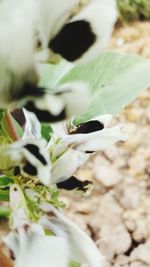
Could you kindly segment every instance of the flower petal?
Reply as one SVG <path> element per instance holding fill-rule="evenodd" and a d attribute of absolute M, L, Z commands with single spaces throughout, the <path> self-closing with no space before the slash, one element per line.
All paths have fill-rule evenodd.
<path fill-rule="evenodd" d="M 29 111 L 34 112 L 39 120 L 42 122 L 55 122 L 63 120 L 66 118 L 66 114 L 63 100 L 59 97 L 49 93 L 45 91 L 41 97 L 38 97 L 33 99 L 29 101 L 25 104 L 25 108 Z"/>
<path fill-rule="evenodd" d="M 89 189 L 89 185 L 90 187 L 92 186 L 92 182 L 87 180 L 82 181 L 78 179 L 74 176 L 71 177 L 67 180 L 57 183 L 57 186 L 59 189 L 74 190 L 74 189 L 79 190 L 85 192 Z"/>
<path fill-rule="evenodd" d="M 62 95 L 60 95 L 62 100 L 64 101 L 64 104 L 66 108 L 66 113 L 68 118 L 72 117 L 73 116 L 78 116 L 84 113 L 87 109 L 90 103 L 91 99 L 91 94 L 88 83 L 79 81 L 77 82 L 73 82 L 69 84 L 65 84 L 61 87 L 58 90 L 58 92 Z M 82 98 L 81 96 L 82 94 Z M 84 102 L 83 100 L 84 98 Z"/>
<path fill-rule="evenodd" d="M 127 139 L 127 135 L 126 134 L 122 132 L 122 124 L 120 124 L 116 126 L 111 128 L 105 128 L 102 130 L 94 132 L 87 134 L 76 134 L 64 137 L 62 140 L 62 142 L 63 142 L 68 145 L 68 146 L 73 145 L 75 149 L 76 149 L 83 152 L 90 151 L 98 151 L 104 149 L 113 144 L 119 141 L 124 141 Z"/>
<path fill-rule="evenodd" d="M 72 150 L 74 149 L 68 149 L 63 155 L 59 157 L 53 165 L 52 167 L 52 171 L 51 173 L 52 177 L 51 181 L 52 183 L 56 183 L 64 181 L 71 177 L 74 173 L 78 167 L 85 163 L 85 162 L 88 158 L 88 156 L 78 151 Z"/>
<path fill-rule="evenodd" d="M 35 140 L 31 139 L 25 139 L 14 143 L 8 146 L 7 153 L 11 159 L 11 161 L 12 167 L 19 166 L 20 169 L 21 167 L 21 172 L 29 177 L 32 176 L 36 176 L 43 184 L 48 185 L 49 185 L 51 176 L 50 178 L 51 165 L 49 157 L 48 151 L 46 148 L 46 141 L 43 139 L 39 139 Z"/>
<path fill-rule="evenodd" d="M 16 260 L 15 261 L 15 267 L 44 267 L 54 266 L 57 267 L 64 267 L 68 266 L 69 258 L 69 254 L 68 245 L 65 239 L 61 237 L 50 236 L 46 236 L 41 226 L 36 224 L 29 224 L 19 228 L 16 233 L 11 233 L 6 237 L 5 241 L 8 247 L 14 252 Z"/>
<path fill-rule="evenodd" d="M 27 109 L 23 108 L 23 112 L 26 120 L 25 126 L 24 133 L 22 138 L 24 139 L 25 138 L 32 138 L 36 137 L 37 138 L 41 138 L 41 125 L 35 114 L 26 110 Z"/>
<path fill-rule="evenodd" d="M 92 241 L 88 235 L 80 229 L 71 221 L 67 218 L 59 211 L 55 208 L 48 204 L 43 204 L 42 207 L 45 212 L 50 212 L 55 215 L 51 218 L 45 217 L 41 218 L 40 222 L 43 227 L 49 227 L 55 234 L 59 236 L 60 235 L 65 237 L 70 245 L 71 253 L 71 258 L 76 261 L 80 263 L 87 263 L 92 267 L 103 267 L 105 262 L 104 257 L 101 255 L 93 241 Z"/>
<path fill-rule="evenodd" d="M 12 214 L 10 220 L 10 224 L 13 229 L 18 227 L 24 224 L 28 221 L 28 216 L 26 208 L 26 204 L 24 200 L 24 196 L 19 185 L 15 184 L 10 187 L 10 206 Z"/>
<path fill-rule="evenodd" d="M 69 61 L 74 62 L 85 63 L 90 61 L 94 59 L 106 46 L 110 38 L 113 28 L 115 22 L 117 18 L 117 13 L 116 9 L 115 0 L 111 4 L 106 1 L 96 0 L 98 1 L 91 1 L 87 6 L 82 9 L 80 13 L 75 16 L 63 26 L 50 42 L 49 46 L 52 50 L 54 52 L 60 55 Z"/>

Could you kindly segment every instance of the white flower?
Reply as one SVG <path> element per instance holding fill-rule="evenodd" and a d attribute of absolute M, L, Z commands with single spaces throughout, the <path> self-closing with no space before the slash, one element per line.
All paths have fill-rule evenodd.
<path fill-rule="evenodd" d="M 51 164 L 48 151 L 46 147 L 46 141 L 43 139 L 38 139 L 28 138 L 21 140 L 17 141 L 10 145 L 4 146 L 6 145 L 0 147 L 1 153 L 1 160 L 0 165 L 3 170 L 11 168 L 15 168 L 15 173 L 16 175 L 20 173 L 20 171 L 23 176 L 31 177 L 35 177 L 39 179 L 43 184 L 47 185 L 50 183 L 51 175 L 50 177 L 51 171 Z"/>
<path fill-rule="evenodd" d="M 15 259 L 15 267 L 48 267 L 52 266 L 57 267 L 67 267 L 70 259 L 69 256 L 69 251 L 68 244 L 67 240 L 61 237 L 51 236 L 46 235 L 43 228 L 39 225 L 35 223 L 29 222 L 29 218 L 30 216 L 29 211 L 26 205 L 24 195 L 19 185 L 15 184 L 10 187 L 10 198 L 11 216 L 10 221 L 11 231 L 3 240 L 8 247 L 11 251 L 14 259 Z M 35 195 L 39 195 L 34 191 L 32 189 L 32 200 Z"/>
<path fill-rule="evenodd" d="M 53 90 L 49 89 L 45 89 L 41 90 L 41 94 L 40 97 L 33 97 L 25 104 L 25 108 L 29 111 L 34 112 L 39 120 L 42 122 L 52 122 L 50 123 L 61 121 L 69 118 L 69 119 L 73 116 L 81 115 L 88 107 L 90 102 L 90 97 L 91 95 L 88 84 L 86 82 L 82 82 L 78 81 L 79 82 L 73 82 L 68 84 L 64 84 L 64 85 L 58 88 Z M 82 101 L 81 96 L 80 98 L 81 94 L 84 99 L 84 101 Z"/>
<path fill-rule="evenodd" d="M 5 242 L 9 249 L 13 252 L 15 260 L 15 267 L 51 267 L 49 266 L 56 267 L 67 267 L 69 260 L 68 244 L 66 239 L 62 237 L 50 236 L 46 236 L 43 229 L 40 225 L 31 223 L 33 224 L 26 224 L 18 227 L 16 231 L 12 232 L 5 238 Z"/>
<path fill-rule="evenodd" d="M 48 146 L 51 153 L 53 159 L 52 170 L 52 174 L 51 183 L 60 183 L 72 177 L 78 167 L 79 167 L 85 163 L 89 157 L 89 153 L 102 150 L 106 148 L 119 141 L 124 141 L 127 139 L 127 135 L 122 132 L 122 124 L 112 127 L 108 127 L 112 119 L 112 115 L 106 114 L 92 119 L 86 122 L 76 126 L 72 124 L 68 126 L 61 123 L 55 124 L 52 125 L 53 129 L 53 135 Z"/>
<path fill-rule="evenodd" d="M 26 189 L 24 193 L 28 196 L 32 203 L 37 204 L 38 210 L 42 210 L 42 215 L 37 223 L 29 222 L 29 215 L 26 208 L 26 203 L 24 203 L 24 195 L 18 185 L 12 185 L 10 192 L 10 202 L 12 211 L 11 220 L 11 225 L 12 231 L 5 237 L 4 241 L 13 254 L 15 261 L 15 267 L 55 267 L 69 267 L 69 263 L 72 261 L 76 261 L 80 263 L 85 263 L 92 267 L 103 267 L 105 262 L 104 258 L 101 254 L 92 240 L 72 222 L 68 219 L 58 210 L 49 204 L 47 203 L 37 203 L 37 199 L 40 199 L 38 193 L 31 189 Z M 50 233 L 47 236 L 44 232 Z"/>
<path fill-rule="evenodd" d="M 86 63 L 94 59 L 107 45 L 109 40 L 115 23 L 117 18 L 116 4 L 116 0 L 106 1 L 94 0 L 96 1 L 90 1 L 85 7 L 81 9 L 79 13 L 69 19 L 63 24 L 61 26 L 59 30 L 55 32 L 55 33 L 49 41 L 49 47 L 53 52 L 58 54 L 69 61 L 73 62 Z"/>
<path fill-rule="evenodd" d="M 12 229 L 16 229 L 22 225 L 27 224 L 28 222 L 28 210 L 25 202 L 23 193 L 21 189 L 18 184 L 12 184 L 10 188 L 10 205 L 11 211 L 10 222 L 10 226 Z"/>
<path fill-rule="evenodd" d="M 73 175 L 79 166 L 83 165 L 86 161 L 88 156 L 84 154 L 79 151 L 76 151 L 72 149 L 68 149 L 67 151 L 54 162 L 52 166 L 51 177 L 51 183 L 59 183 L 68 179 Z"/>
<path fill-rule="evenodd" d="M 57 236 L 65 238 L 67 240 L 70 251 L 70 258 L 82 264 L 84 263 L 89 264 L 90 267 L 103 267 L 105 262 L 104 258 L 98 250 L 96 246 L 89 236 L 79 228 L 72 222 L 67 218 L 58 210 L 50 205 L 51 204 L 46 203 L 46 204 L 41 205 L 41 208 L 48 214 L 41 218 L 39 223 L 45 228 L 50 230 Z"/>
<path fill-rule="evenodd" d="M 91 152 L 98 151 L 104 149 L 113 144 L 119 141 L 124 141 L 128 138 L 126 134 L 122 132 L 123 125 L 121 124 L 117 125 L 113 127 L 108 127 L 112 118 L 113 117 L 109 114 L 105 114 L 92 119 L 87 122 L 81 124 L 77 126 L 72 125 L 72 130 L 67 129 L 67 127 L 63 127 L 63 129 L 61 132 L 61 142 L 66 144 L 67 146 L 71 146 L 73 149 L 78 150 L 82 152 Z M 54 133 L 59 136 L 59 131 L 58 133 L 57 125 L 56 124 L 56 128 L 54 124 Z M 68 133 L 64 131 L 68 130 Z"/>

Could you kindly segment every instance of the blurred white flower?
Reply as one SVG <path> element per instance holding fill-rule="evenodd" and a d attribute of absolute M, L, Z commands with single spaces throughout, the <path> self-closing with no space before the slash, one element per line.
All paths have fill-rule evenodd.
<path fill-rule="evenodd" d="M 89 265 L 91 267 L 103 267 L 105 263 L 105 258 L 103 257 L 98 249 L 90 237 L 76 225 L 71 221 L 63 215 L 64 214 L 49 204 L 45 203 L 45 204 L 41 205 L 41 209 L 48 214 L 42 216 L 39 222 L 42 226 L 43 228 L 48 229 L 53 232 L 56 236 L 63 237 L 68 242 L 68 246 L 70 251 L 70 256 L 71 260 L 77 261 L 81 264 L 85 263 Z"/>
<path fill-rule="evenodd" d="M 15 260 L 15 267 L 51 267 L 49 266 L 56 267 L 67 267 L 69 260 L 69 255 L 68 244 L 66 239 L 62 237 L 52 236 L 46 236 L 44 230 L 39 224 L 30 223 L 17 227 L 16 231 L 10 232 L 6 238 L 5 237 L 5 242 L 8 247 L 13 253 Z"/>
<path fill-rule="evenodd" d="M 34 97 L 27 102 L 25 106 L 26 109 L 31 112 L 34 112 L 39 120 L 42 122 L 52 122 L 50 123 L 61 121 L 66 119 L 70 119 L 73 116 L 77 116 L 82 114 L 88 107 L 90 102 L 91 94 L 88 84 L 89 83 L 78 81 L 79 82 L 74 82 L 66 84 L 55 89 L 53 91 L 50 84 L 49 89 L 41 89 L 41 93 L 40 97 Z M 81 97 L 81 96 L 81 94 L 84 100 L 84 102 Z"/>
<path fill-rule="evenodd" d="M 36 204 L 38 208 L 40 216 L 38 222 L 39 223 L 29 222 L 30 215 L 24 201 L 24 196 L 19 185 L 12 185 L 10 192 L 10 204 L 12 212 L 11 219 L 11 231 L 4 239 L 4 241 L 12 253 L 13 257 L 15 260 L 15 267 L 50 267 L 48 266 L 57 267 L 69 267 L 70 261 L 75 261 L 81 264 L 85 263 L 92 267 L 104 267 L 105 260 L 92 240 L 80 229 L 72 222 L 64 216 L 62 212 L 51 205 L 42 201 L 37 202 L 37 199 L 40 199 L 38 193 L 32 189 L 26 189 L 24 192 L 33 205 Z"/>

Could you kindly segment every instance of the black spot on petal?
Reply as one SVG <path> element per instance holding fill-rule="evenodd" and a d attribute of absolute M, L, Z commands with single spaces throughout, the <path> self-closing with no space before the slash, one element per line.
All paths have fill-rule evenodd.
<path fill-rule="evenodd" d="M 87 134 L 93 132 L 99 131 L 103 129 L 104 129 L 104 125 L 100 122 L 96 120 L 92 120 L 94 121 L 89 121 L 85 123 L 80 124 L 78 125 L 76 130 L 73 132 L 71 133 L 80 134 Z"/>
<path fill-rule="evenodd" d="M 20 167 L 18 166 L 17 165 L 14 169 L 14 174 L 15 176 L 20 175 Z"/>
<path fill-rule="evenodd" d="M 49 46 L 55 53 L 59 54 L 63 57 L 69 61 L 74 61 L 78 59 L 93 45 L 96 40 L 96 35 L 93 33 L 89 22 L 84 20 L 77 20 L 79 21 L 74 21 L 69 23 L 65 25 L 64 26 L 60 31 L 50 42 Z"/>
<path fill-rule="evenodd" d="M 78 180 L 76 177 L 72 176 L 72 177 L 65 181 L 58 183 L 57 182 L 57 187 L 61 189 L 71 190 L 76 189 L 81 191 L 86 192 L 87 189 L 86 188 L 87 186 L 92 184 L 92 182 L 87 180 L 83 181 Z"/>
<path fill-rule="evenodd" d="M 47 165 L 47 162 L 43 156 L 39 151 L 39 149 L 36 145 L 32 144 L 28 144 L 24 146 L 27 150 L 37 158 L 43 165 Z"/>
<path fill-rule="evenodd" d="M 23 171 L 28 174 L 34 176 L 35 176 L 39 173 L 37 173 L 37 169 L 31 164 L 28 162 L 27 161 L 24 167 L 23 166 Z"/>
<path fill-rule="evenodd" d="M 41 87 L 38 87 L 34 84 L 32 84 L 27 82 L 25 83 L 24 84 L 21 89 L 17 91 L 19 92 L 15 92 L 14 100 L 15 98 L 15 100 L 19 100 L 27 97 L 39 97 L 37 98 L 44 96 L 45 94 L 45 89 Z"/>
<path fill-rule="evenodd" d="M 54 115 L 49 112 L 51 111 L 46 110 L 42 110 L 36 107 L 35 103 L 33 101 L 29 101 L 25 106 L 26 109 L 30 111 L 35 113 L 35 114 L 39 120 L 39 121 L 47 123 L 45 122 L 57 122 L 65 119 L 66 117 L 66 112 L 64 108 L 58 115 Z"/>

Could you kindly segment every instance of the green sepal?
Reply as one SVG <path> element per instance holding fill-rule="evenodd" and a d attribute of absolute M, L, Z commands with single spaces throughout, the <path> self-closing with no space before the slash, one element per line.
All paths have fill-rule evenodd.
<path fill-rule="evenodd" d="M 42 124 L 41 127 L 41 133 L 43 138 L 47 141 L 49 141 L 51 137 L 51 135 L 53 131 L 50 125 L 44 124 Z"/>
<path fill-rule="evenodd" d="M 14 183 L 14 180 L 13 179 L 6 176 L 0 176 L 0 188 L 4 188 L 9 186 Z"/>

